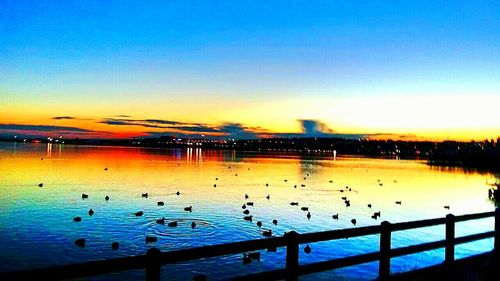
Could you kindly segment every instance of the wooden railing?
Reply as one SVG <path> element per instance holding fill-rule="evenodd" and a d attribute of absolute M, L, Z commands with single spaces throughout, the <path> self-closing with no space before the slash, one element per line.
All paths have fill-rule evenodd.
<path fill-rule="evenodd" d="M 379 261 L 379 280 L 387 280 L 390 276 L 390 268 L 391 258 L 427 251 L 445 247 L 445 259 L 443 265 L 452 264 L 455 260 L 455 245 L 474 241 L 482 239 L 494 237 L 494 253 L 500 249 L 500 207 L 493 212 L 489 212 L 456 216 L 450 214 L 443 218 L 398 223 L 392 224 L 384 220 L 380 225 L 302 234 L 293 231 L 288 232 L 285 236 L 208 246 L 165 252 L 161 252 L 154 248 L 149 250 L 146 255 L 103 260 L 38 269 L 14 272 L 0 273 L 0 280 L 63 279 L 78 278 L 112 273 L 127 270 L 145 268 L 146 280 L 160 280 L 161 265 L 232 254 L 278 247 L 286 247 L 286 268 L 232 278 L 236 280 L 278 279 L 297 280 L 298 276 L 318 272 L 356 265 L 370 262 Z M 302 265 L 299 264 L 299 248 L 300 244 L 356 237 L 380 234 L 380 247 L 379 251 Z M 397 248 L 391 248 L 391 236 L 392 232 L 439 225 L 446 224 L 445 239 L 437 241 Z M 494 230 L 486 232 L 459 237 L 455 237 L 455 223 L 486 218 L 495 216 Z"/>

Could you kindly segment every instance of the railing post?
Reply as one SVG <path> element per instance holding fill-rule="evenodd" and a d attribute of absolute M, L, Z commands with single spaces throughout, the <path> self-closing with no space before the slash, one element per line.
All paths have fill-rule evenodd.
<path fill-rule="evenodd" d="M 286 239 L 287 237 L 287 242 L 286 265 L 286 281 L 296 281 L 298 278 L 299 251 L 299 247 L 298 241 L 299 235 L 296 231 L 291 231 L 285 234 Z"/>
<path fill-rule="evenodd" d="M 500 254 L 500 208 L 497 207 L 495 210 L 495 222 L 494 245 L 494 251 L 497 256 Z"/>
<path fill-rule="evenodd" d="M 454 262 L 455 252 L 455 216 L 452 214 L 448 214 L 446 217 L 446 232 L 445 253 L 445 263 L 447 264 L 451 264 Z"/>
<path fill-rule="evenodd" d="M 161 264 L 159 260 L 159 256 L 161 252 L 156 248 L 152 248 L 147 251 L 147 258 L 148 260 L 146 268 L 145 276 L 145 280 L 148 281 L 159 281 L 160 279 Z"/>
<path fill-rule="evenodd" d="M 388 221 L 384 221 L 381 223 L 380 242 L 380 250 L 379 273 L 379 280 L 388 280 L 390 275 L 390 266 L 391 234 L 391 225 Z"/>

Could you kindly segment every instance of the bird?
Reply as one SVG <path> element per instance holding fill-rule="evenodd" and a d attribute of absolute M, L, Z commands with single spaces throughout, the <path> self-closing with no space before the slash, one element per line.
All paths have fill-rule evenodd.
<path fill-rule="evenodd" d="M 76 222 L 81 222 L 82 220 L 82 218 L 78 216 L 74 218 L 73 221 Z"/>
<path fill-rule="evenodd" d="M 254 203 L 252 202 L 247 202 L 246 205 L 250 206 L 254 206 Z"/>
<path fill-rule="evenodd" d="M 176 193 L 176 195 L 180 195 L 181 194 L 178 190 Z"/>
<path fill-rule="evenodd" d="M 449 205 L 445 205 L 444 208 L 446 209 L 450 209 L 450 206 Z"/>
<path fill-rule="evenodd" d="M 107 167 L 103 169 L 106 171 L 109 169 Z"/>
<path fill-rule="evenodd" d="M 300 204 L 297 202 L 291 202 L 290 205 L 294 206 L 298 206 Z"/>
<path fill-rule="evenodd" d="M 89 216 L 91 216 L 95 213 L 94 212 L 91 208 L 88 212 Z"/>
<path fill-rule="evenodd" d="M 85 245 L 86 240 L 83 238 L 82 238 L 75 240 L 74 243 L 76 246 L 83 248 Z"/>
<path fill-rule="evenodd" d="M 373 206 L 370 204 L 367 205 L 369 209 L 370 208 Z"/>
<path fill-rule="evenodd" d="M 117 250 L 119 247 L 119 243 L 117 242 L 113 242 L 111 245 L 111 246 L 113 250 Z"/>
<path fill-rule="evenodd" d="M 307 211 L 310 209 L 307 207 L 301 207 L 301 210 L 303 211 Z"/>
<path fill-rule="evenodd" d="M 261 233 L 263 233 L 263 236 L 267 237 L 271 237 L 272 235 L 272 230 L 265 230 Z"/>
<path fill-rule="evenodd" d="M 142 196 L 144 198 L 148 198 L 148 193 L 143 193 Z"/>
<path fill-rule="evenodd" d="M 214 184 L 213 186 L 215 189 L 216 185 L 216 184 Z"/>
<path fill-rule="evenodd" d="M 250 198 L 249 197 L 246 193 L 244 197 L 246 198 L 244 199 L 246 199 Z"/>
<path fill-rule="evenodd" d="M 244 216 L 244 218 L 243 219 L 247 221 L 252 221 L 252 217 L 254 216 L 249 215 L 251 216 Z"/>
<path fill-rule="evenodd" d="M 267 186 L 270 184 L 266 183 L 266 187 Z"/>
<path fill-rule="evenodd" d="M 144 214 L 143 211 L 138 211 L 140 212 L 136 212 L 135 215 L 136 216 L 142 216 Z"/>
<path fill-rule="evenodd" d="M 287 179 L 285 179 L 284 182 L 287 182 Z"/>
<path fill-rule="evenodd" d="M 343 196 L 345 197 L 341 197 L 342 200 L 347 200 L 347 197 Z"/>
<path fill-rule="evenodd" d="M 350 205 L 350 201 L 348 200 L 345 201 L 346 207 L 349 207 Z"/>
<path fill-rule="evenodd" d="M 151 236 L 146 236 L 145 241 L 146 243 L 150 243 L 155 242 L 158 240 L 157 237 Z"/>
<path fill-rule="evenodd" d="M 395 201 L 395 204 L 401 205 L 401 201 Z"/>
<path fill-rule="evenodd" d="M 301 187 L 305 187 L 306 185 L 305 184 L 301 184 Z"/>
<path fill-rule="evenodd" d="M 158 204 L 156 205 L 160 206 L 164 206 L 164 202 L 160 201 L 156 203 Z"/>
<path fill-rule="evenodd" d="M 259 227 L 262 227 L 262 223 L 263 222 L 259 221 L 255 224 Z"/>
<path fill-rule="evenodd" d="M 279 224 L 277 223 L 279 222 L 275 219 L 273 219 L 272 223 L 275 225 Z"/>
<path fill-rule="evenodd" d="M 246 204 L 243 204 L 242 207 L 242 209 L 246 209 Z"/>
<path fill-rule="evenodd" d="M 196 223 L 193 221 L 191 225 L 192 228 L 194 229 L 196 227 Z"/>
<path fill-rule="evenodd" d="M 192 212 L 192 206 L 188 206 L 190 207 L 186 207 L 185 206 L 184 211 Z"/>
<path fill-rule="evenodd" d="M 333 183 L 333 180 L 329 180 L 329 183 Z"/>
<path fill-rule="evenodd" d="M 105 196 L 105 200 L 108 201 L 109 201 L 110 197 L 109 199 L 109 196 Z"/>
<path fill-rule="evenodd" d="M 39 187 L 43 187 L 43 183 L 39 183 L 38 185 Z"/>
<path fill-rule="evenodd" d="M 155 221 L 159 224 L 164 224 L 165 222 L 165 218 L 164 217 Z"/>
<path fill-rule="evenodd" d="M 311 216 L 310 212 L 308 212 L 306 216 L 307 216 L 308 220 L 310 220 Z"/>
<path fill-rule="evenodd" d="M 383 183 L 379 183 L 379 186 L 383 186 Z"/>
<path fill-rule="evenodd" d="M 234 175 L 237 176 L 237 174 Z"/>
<path fill-rule="evenodd" d="M 88 195 L 83 193 L 82 194 L 82 199 L 84 199 L 88 198 Z"/>
<path fill-rule="evenodd" d="M 351 219 L 351 223 L 354 225 L 356 225 L 356 219 Z"/>
<path fill-rule="evenodd" d="M 306 245 L 305 249 L 304 247 L 304 252 L 307 254 L 311 253 L 311 247 L 308 245 Z"/>
<path fill-rule="evenodd" d="M 243 264 L 249 264 L 251 263 L 251 259 L 246 255 L 248 254 L 244 254 L 243 257 Z"/>
<path fill-rule="evenodd" d="M 267 195 L 266 197 L 269 201 L 270 199 L 270 195 Z"/>
<path fill-rule="evenodd" d="M 218 180 L 218 178 L 215 178 L 215 180 Z"/>
<path fill-rule="evenodd" d="M 333 219 L 338 220 L 339 217 L 338 212 L 337 214 L 333 215 L 332 216 Z"/>
<path fill-rule="evenodd" d="M 168 225 L 170 227 L 177 227 L 178 226 L 178 222 L 176 221 L 172 221 L 174 222 L 169 222 Z"/>
<path fill-rule="evenodd" d="M 247 215 L 251 212 L 248 210 L 244 210 L 243 213 Z"/>
<path fill-rule="evenodd" d="M 297 185 L 294 185 L 294 188 L 297 188 Z"/>
<path fill-rule="evenodd" d="M 261 255 L 260 256 L 260 252 L 252 252 L 248 253 L 248 256 L 249 258 L 259 260 Z"/>

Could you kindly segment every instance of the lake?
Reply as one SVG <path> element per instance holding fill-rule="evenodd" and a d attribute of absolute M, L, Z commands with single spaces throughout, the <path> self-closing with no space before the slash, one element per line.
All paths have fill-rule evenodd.
<path fill-rule="evenodd" d="M 340 150 L 335 158 L 330 154 L 299 154 L 205 150 L 198 148 L 176 149 L 155 149 L 128 147 L 77 146 L 53 144 L 0 143 L 0 271 L 9 271 L 144 254 L 152 246 L 164 251 L 252 239 L 264 239 L 263 230 L 271 229 L 275 237 L 292 230 L 303 233 L 354 227 L 350 219 L 356 219 L 355 227 L 379 224 L 383 221 L 396 222 L 443 217 L 450 212 L 456 215 L 494 210 L 494 204 L 487 198 L 488 183 L 494 180 L 493 175 L 487 173 L 467 172 L 461 169 L 429 167 L 424 160 L 381 159 L 345 156 Z M 233 255 L 161 267 L 164 275 L 173 280 L 190 280 L 194 274 L 204 273 L 212 280 L 284 267 L 285 248 L 275 252 L 262 251 L 262 258 L 247 265 L 242 265 L 242 255 Z M 300 247 L 300 263 L 307 263 L 378 250 L 379 236 L 372 236 L 311 244 L 311 253 L 306 255 Z M 378 263 L 368 264 L 306 276 L 301 280 L 328 279 L 369 280 L 377 277 Z M 398 272 L 443 262 L 444 249 L 392 259 L 392 272 Z M 393 233 L 392 246 L 396 247 L 444 238 L 444 226 Z M 457 236 L 492 230 L 493 218 L 457 224 Z M 458 246 L 455 257 L 459 258 L 493 249 L 492 238 Z M 135 279 L 144 277 L 144 270 L 135 270 L 91 279 Z M 253 201 L 255 206 L 246 206 L 253 218 L 252 222 L 243 220 L 243 203 Z M 76 247 L 73 240 L 86 238 L 85 248 Z M 158 237 L 158 242 L 145 243 L 146 234 Z M 375 220 L 370 217 L 376 211 L 381 211 L 381 218 Z M 113 241 L 121 243 L 118 251 L 110 248 Z M 311 215 L 309 220 L 301 207 L 308 207 Z M 171 221 L 178 221 L 178 227 L 166 226 Z M 155 222 L 164 216 L 166 225 Z M 75 216 L 81 216 L 82 222 L 73 222 Z M 343 196 L 351 201 L 347 208 Z M 289 202 L 298 202 L 300 206 L 291 206 Z M 140 211 L 145 214 L 139 217 L 133 214 Z M 82 193 L 88 194 L 88 199 L 82 199 Z M 339 220 L 332 219 L 333 214 L 338 214 Z M 88 213 L 89 208 L 95 212 L 91 217 Z M 262 222 L 261 228 L 256 225 L 257 220 Z M 192 212 L 184 211 L 191 205 Z M 159 207 L 157 201 L 165 202 Z"/>

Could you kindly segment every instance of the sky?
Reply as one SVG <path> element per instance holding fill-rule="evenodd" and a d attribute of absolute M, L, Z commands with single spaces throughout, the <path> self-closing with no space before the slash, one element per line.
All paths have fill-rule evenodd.
<path fill-rule="evenodd" d="M 168 135 L 245 138 L 277 136 L 327 136 L 430 140 L 480 140 L 500 137 L 500 1 L 178 1 L 40 1 L 0 0 L 0 136 L 56 136 L 88 138 L 120 138 Z"/>

